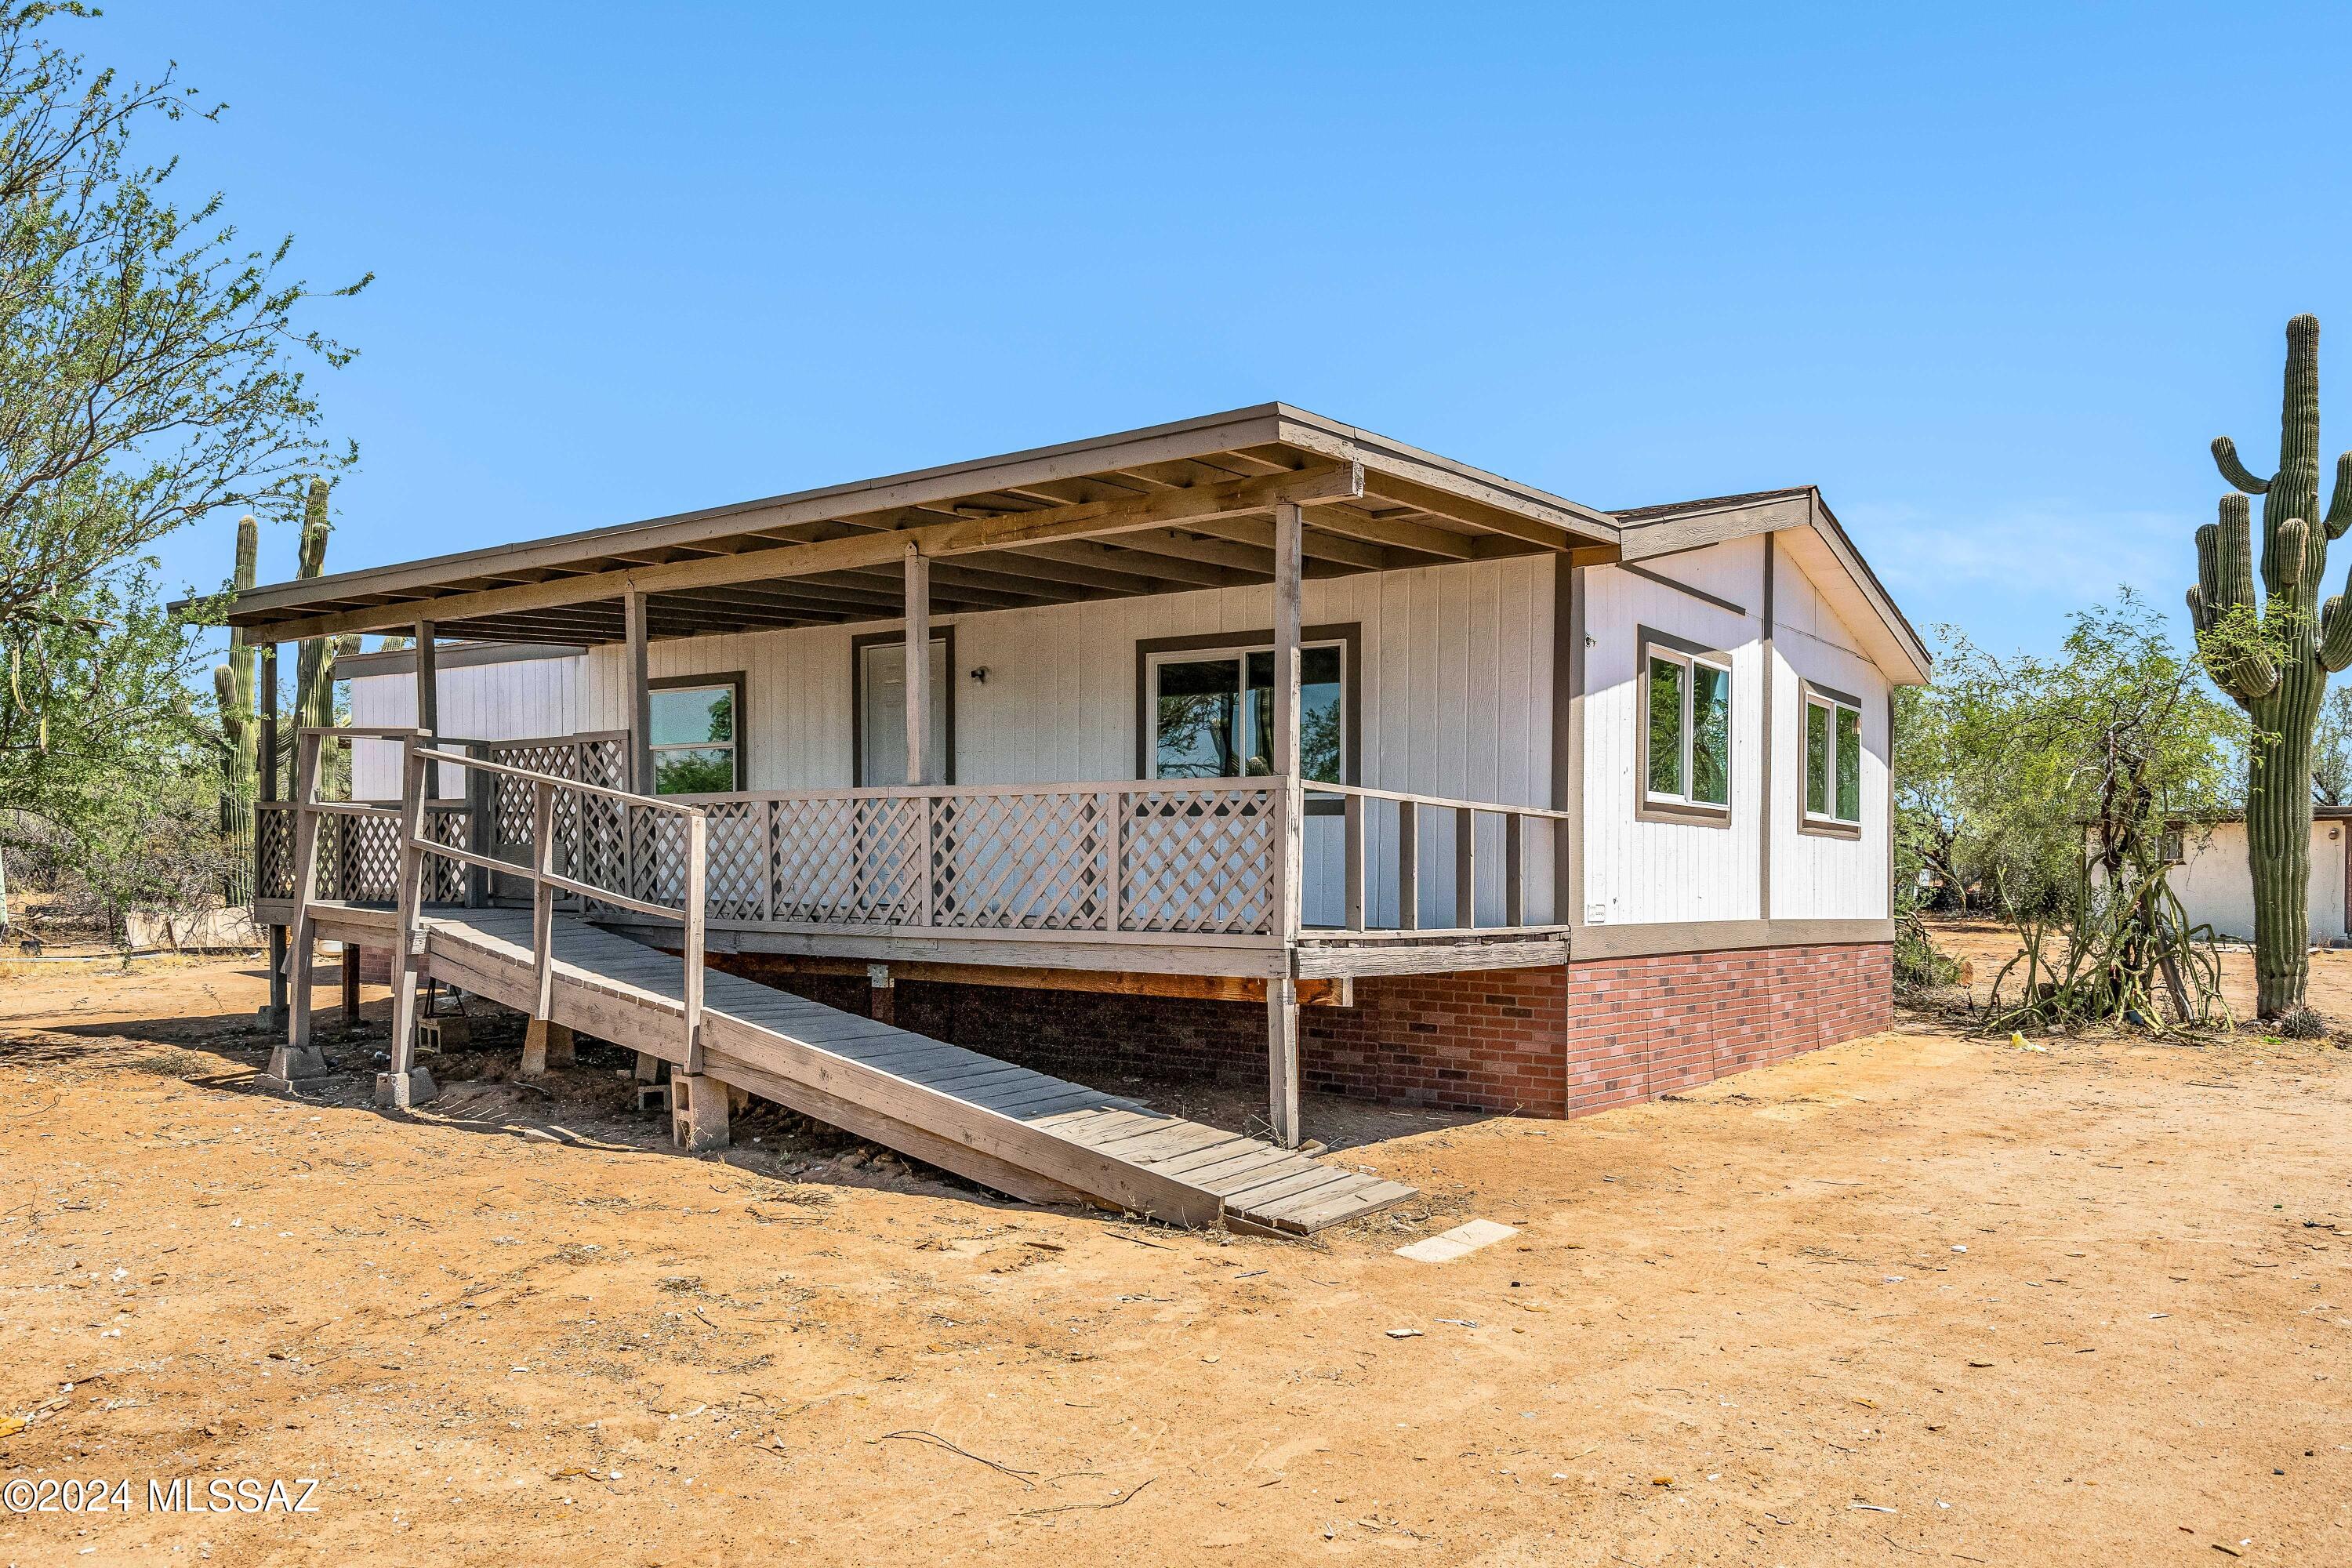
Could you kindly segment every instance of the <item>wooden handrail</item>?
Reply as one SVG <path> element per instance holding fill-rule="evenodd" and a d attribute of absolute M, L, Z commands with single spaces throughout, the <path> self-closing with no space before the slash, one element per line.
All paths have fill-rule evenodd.
<path fill-rule="evenodd" d="M 299 726 L 295 732 L 298 739 L 316 736 L 347 739 L 367 739 L 395 740 L 429 732 L 412 726 Z"/>
<path fill-rule="evenodd" d="M 687 1074 L 702 1073 L 703 970 L 707 890 L 707 815 L 701 807 L 590 784 L 421 743 L 424 731 L 410 731 L 403 736 L 402 873 L 399 885 L 402 964 L 406 965 L 422 895 L 422 864 L 430 856 L 530 880 L 533 908 L 534 1020 L 550 1021 L 553 992 L 553 899 L 558 890 L 683 924 L 681 994 Z M 560 789 L 675 813 L 685 820 L 687 863 L 682 909 L 595 886 L 555 870 L 555 796 Z M 530 864 L 520 866 L 424 837 L 425 782 L 436 763 L 525 780 L 532 785 L 532 843 Z M 404 1076 L 413 1057 L 413 999 L 404 1017 L 396 1009 L 394 1073 Z"/>
<path fill-rule="evenodd" d="M 422 746 L 415 748 L 415 755 L 454 766 L 510 776 L 529 781 L 547 781 L 562 788 L 635 805 L 653 806 L 691 818 L 704 816 L 704 807 L 657 796 L 644 795 L 509 764 Z"/>
<path fill-rule="evenodd" d="M 1511 804 L 1470 800 L 1393 791 L 1352 784 L 1325 783 L 1309 780 L 1304 787 L 1307 795 L 1322 794 L 1407 803 L 1427 807 L 1566 821 L 1573 815 L 1559 809 Z"/>

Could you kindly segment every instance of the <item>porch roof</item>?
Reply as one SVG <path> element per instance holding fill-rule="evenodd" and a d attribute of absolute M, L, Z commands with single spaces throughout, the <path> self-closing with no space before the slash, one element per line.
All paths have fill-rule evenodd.
<path fill-rule="evenodd" d="M 265 641 L 403 628 L 429 618 L 439 636 L 487 641 L 594 643 L 623 640 L 625 593 L 646 595 L 648 636 L 656 638 L 901 617 L 904 557 L 910 548 L 931 559 L 931 610 L 944 614 L 1272 582 L 1274 507 L 1287 500 L 1303 505 L 1305 574 L 1313 578 L 1554 551 L 1613 559 L 1621 529 L 1607 513 L 1278 402 L 1086 440 L 535 541 L 263 586 L 237 595 L 226 619 Z"/>

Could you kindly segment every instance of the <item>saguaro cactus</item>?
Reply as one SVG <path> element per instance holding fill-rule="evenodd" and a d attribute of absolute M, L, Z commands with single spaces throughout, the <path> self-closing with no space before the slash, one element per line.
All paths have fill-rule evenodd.
<path fill-rule="evenodd" d="M 2267 481 L 2247 470 L 2229 437 L 2215 438 L 2210 447 L 2222 478 L 2237 491 L 2220 500 L 2219 520 L 2196 531 L 2200 583 L 2189 590 L 2188 602 L 2206 668 L 2252 718 L 2247 815 L 2250 869 L 2254 897 L 2258 1014 L 2276 1017 L 2301 1005 L 2307 977 L 2307 911 L 2313 735 L 2328 674 L 2352 666 L 2352 612 L 2342 594 L 2317 605 L 2329 543 L 2352 527 L 2352 451 L 2339 457 L 2331 502 L 2323 520 L 2318 510 L 2318 321 L 2305 313 L 2288 322 L 2279 468 Z M 2256 603 L 2248 497 L 2263 498 L 2259 569 L 2264 597 Z"/>
<path fill-rule="evenodd" d="M 327 727 L 334 722 L 333 661 L 341 639 L 321 637 L 304 639 L 299 645 L 297 670 L 297 724 L 307 727 Z M 331 526 L 328 515 L 329 480 L 313 477 L 309 483 L 299 549 L 298 577 L 309 580 L 321 575 Z"/>
<path fill-rule="evenodd" d="M 239 804 L 254 799 L 258 768 L 258 732 L 257 690 L 257 649 L 247 644 L 241 628 L 230 629 L 228 660 L 215 668 L 215 683 L 224 737 L 222 808 L 225 826 L 229 826 Z M 247 513 L 237 524 L 234 587 L 239 594 L 252 589 L 257 579 L 258 525 L 255 517 Z"/>

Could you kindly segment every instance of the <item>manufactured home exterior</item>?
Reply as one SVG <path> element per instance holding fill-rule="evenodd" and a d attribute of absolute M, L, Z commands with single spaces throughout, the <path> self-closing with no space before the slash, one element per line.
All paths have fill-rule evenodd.
<path fill-rule="evenodd" d="M 355 728 L 425 731 L 485 755 L 593 772 L 704 807 L 713 833 L 709 963 L 1010 1059 L 1102 1072 L 1259 1074 L 1287 1050 L 1305 1086 L 1422 1105 L 1561 1117 L 1654 1096 L 1886 1026 L 1891 1014 L 1891 742 L 1894 688 L 1927 679 L 1926 650 L 1817 492 L 1809 487 L 1603 512 L 1283 405 L 553 541 L 241 595 L 234 618 L 255 641 L 362 630 L 422 632 L 426 645 L 344 657 Z M 354 798 L 400 797 L 399 742 L 353 742 Z M 465 832 L 493 835 L 486 797 Z"/>

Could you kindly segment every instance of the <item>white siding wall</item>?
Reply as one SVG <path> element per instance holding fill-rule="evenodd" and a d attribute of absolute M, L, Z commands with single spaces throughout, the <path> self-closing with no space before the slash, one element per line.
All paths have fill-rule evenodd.
<path fill-rule="evenodd" d="M 1508 804 L 1549 805 L 1553 562 L 1533 557 L 1305 583 L 1304 613 L 1307 624 L 1360 624 L 1360 780 L 1376 787 Z M 1270 589 L 1238 588 L 940 618 L 955 626 L 956 780 L 962 784 L 1117 780 L 1137 777 L 1137 640 L 1266 630 L 1273 621 Z M 648 654 L 653 677 L 744 670 L 749 784 L 753 790 L 847 787 L 852 782 L 851 637 L 891 624 L 657 641 Z M 624 650 L 608 645 L 580 658 L 445 670 L 439 679 L 442 729 L 451 735 L 494 740 L 627 726 Z M 1309 919 L 1336 922 L 1340 911 L 1338 817 L 1308 821 Z M 1451 823 L 1432 812 L 1422 826 L 1423 919 L 1451 923 L 1453 861 Z M 386 675 L 352 681 L 354 724 L 413 723 L 414 678 Z M 1369 845 L 1376 921 L 1395 918 L 1394 817 L 1376 812 Z M 1491 868 L 1481 919 L 1501 920 L 1502 823 L 1486 818 L 1479 850 Z M 363 748 L 359 773 L 363 798 L 397 793 L 390 747 Z M 1549 920 L 1549 840 L 1540 834 L 1529 844 L 1530 920 Z"/>
<path fill-rule="evenodd" d="M 1665 558 L 1654 569 L 1743 608 L 1738 615 L 1615 567 L 1587 573 L 1584 909 L 1612 924 L 1757 919 L 1759 836 L 1770 823 L 1774 919 L 1884 918 L 1888 912 L 1886 792 L 1887 684 L 1786 551 L 1776 563 L 1775 800 L 1761 802 L 1762 540 L 1749 538 Z M 1371 786 L 1508 804 L 1550 803 L 1553 563 L 1528 558 L 1307 583 L 1306 621 L 1360 624 L 1360 778 Z M 956 780 L 966 784 L 1129 779 L 1136 776 L 1138 639 L 1263 631 L 1271 622 L 1271 594 L 1257 587 L 956 616 Z M 748 775 L 752 790 L 845 787 L 851 784 L 851 627 L 660 641 L 648 651 L 654 677 L 744 671 Z M 1638 628 L 1643 625 L 1730 652 L 1734 668 L 1732 822 L 1728 829 L 1635 819 Z M 444 670 L 439 695 L 444 731 L 452 735 L 495 740 L 626 727 L 623 650 L 606 646 L 577 658 Z M 1797 831 L 1803 678 L 1863 699 L 1863 825 L 1856 840 Z M 1452 923 L 1454 860 L 1451 820 L 1433 811 L 1422 825 L 1423 921 Z M 1309 921 L 1339 918 L 1339 819 L 1308 821 Z M 355 724 L 413 722 L 413 678 L 387 675 L 352 681 Z M 1375 922 L 1396 921 L 1395 817 L 1375 811 L 1368 846 Z M 1501 920 L 1502 824 L 1481 824 L 1482 921 Z M 1529 844 L 1530 921 L 1569 918 L 1549 901 L 1550 838 L 1539 833 Z M 392 748 L 362 746 L 356 780 L 362 799 L 396 794 Z"/>
<path fill-rule="evenodd" d="M 2185 863 L 2174 868 L 2168 883 L 2180 899 L 2190 925 L 2210 924 L 2217 935 L 2251 941 L 2253 931 L 2252 890 L 2248 866 L 2245 827 L 2242 823 L 2226 823 L 2190 832 L 2185 837 Z M 2308 911 L 2310 941 L 2332 942 L 2345 939 L 2346 822 L 2316 821 L 2311 830 Z"/>
<path fill-rule="evenodd" d="M 530 660 L 442 670 L 437 690 L 441 732 L 449 736 L 472 740 L 508 740 L 570 733 L 594 727 L 576 721 L 586 702 L 587 658 Z M 352 721 L 355 727 L 407 726 L 415 722 L 415 684 L 414 675 L 357 677 L 350 682 Z M 354 742 L 354 798 L 383 801 L 399 795 L 398 748 L 388 742 Z M 452 795 L 463 792 L 456 770 L 446 769 L 438 792 Z"/>
<path fill-rule="evenodd" d="M 1761 721 L 1761 540 L 1748 538 L 1659 561 L 1657 573 L 1739 605 L 1748 613 L 1739 616 L 1629 572 L 1605 566 L 1586 572 L 1585 824 L 1585 919 L 1612 925 L 1759 918 L 1758 879 Z M 1731 818 L 1727 827 L 1637 819 L 1635 811 L 1643 776 L 1637 747 L 1642 691 L 1639 637 L 1643 626 L 1730 654 L 1733 667 Z"/>
<path fill-rule="evenodd" d="M 1762 803 L 1763 541 L 1748 538 L 1664 558 L 1654 563 L 1655 572 L 1741 606 L 1740 616 L 1620 569 L 1601 567 L 1587 573 L 1586 628 L 1584 914 L 1612 925 L 1759 918 L 1759 837 L 1769 823 L 1772 919 L 1885 918 L 1889 912 L 1886 796 L 1888 685 L 1787 551 L 1776 556 L 1772 794 L 1769 813 Z M 1639 628 L 1645 626 L 1728 652 L 1733 663 L 1732 819 L 1728 828 L 1638 819 Z M 1796 826 L 1802 751 L 1801 680 L 1808 679 L 1862 700 L 1863 818 L 1858 840 L 1800 833 Z"/>
<path fill-rule="evenodd" d="M 1777 672 L 1773 707 L 1776 735 L 1772 806 L 1771 915 L 1780 919 L 1883 919 L 1891 915 L 1888 822 L 1888 681 L 1856 646 L 1855 640 L 1790 556 L 1781 552 L 1775 565 Z M 1859 699 L 1864 754 L 1861 772 L 1862 833 L 1853 840 L 1802 832 L 1798 826 L 1803 761 L 1801 680 L 1809 680 Z"/>

